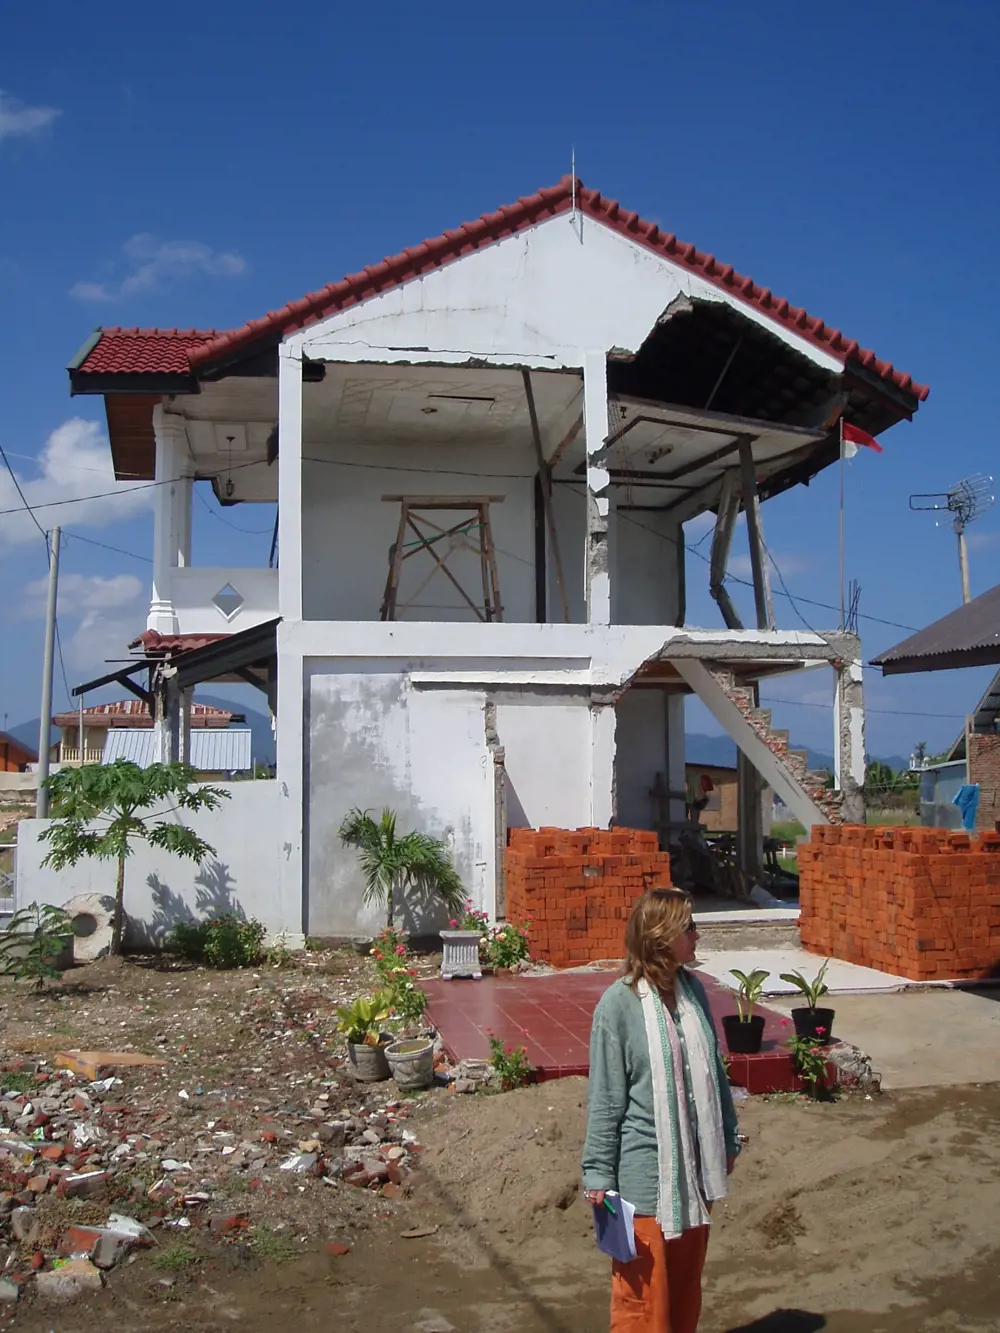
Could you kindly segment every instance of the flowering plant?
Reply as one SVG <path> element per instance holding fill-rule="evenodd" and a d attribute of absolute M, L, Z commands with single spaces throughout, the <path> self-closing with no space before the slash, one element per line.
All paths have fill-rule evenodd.
<path fill-rule="evenodd" d="M 490 928 L 480 943 L 480 955 L 483 960 L 498 968 L 510 968 L 520 961 L 529 957 L 528 923 L 519 925 L 510 922 Z"/>
<path fill-rule="evenodd" d="M 471 898 L 466 898 L 464 908 L 460 916 L 453 918 L 449 921 L 449 928 L 467 931 L 475 931 L 481 935 L 485 934 L 488 928 L 489 918 L 487 912 L 474 909 Z"/>
<path fill-rule="evenodd" d="M 528 1082 L 532 1072 L 525 1047 L 509 1048 L 503 1040 L 489 1033 L 489 1039 L 492 1056 L 491 1063 L 498 1077 L 501 1091 L 509 1091 L 524 1085 Z"/>
<path fill-rule="evenodd" d="M 403 933 L 393 928 L 385 928 L 377 937 L 370 952 L 377 972 L 388 996 L 392 1016 L 404 1025 L 419 1021 L 426 1006 L 426 994 L 412 979 L 418 975 L 409 964 L 409 954 Z"/>
<path fill-rule="evenodd" d="M 406 936 L 400 931 L 390 927 L 382 930 L 375 938 L 370 954 L 379 975 L 385 980 L 389 980 L 392 972 L 400 967 L 404 967 L 407 955 Z"/>
<path fill-rule="evenodd" d="M 792 1057 L 796 1072 L 808 1087 L 812 1097 L 819 1099 L 827 1090 L 827 1059 L 822 1043 L 826 1033 L 826 1028 L 816 1028 L 816 1037 L 808 1036 L 794 1036 L 787 1044 Z"/>

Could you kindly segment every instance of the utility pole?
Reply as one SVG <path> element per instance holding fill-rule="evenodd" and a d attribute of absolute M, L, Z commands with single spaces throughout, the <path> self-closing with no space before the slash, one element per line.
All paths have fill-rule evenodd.
<path fill-rule="evenodd" d="M 42 684 L 41 713 L 39 731 L 38 787 L 36 805 L 36 817 L 43 818 L 48 816 L 49 795 L 44 783 L 48 776 L 52 706 L 52 689 L 57 602 L 59 556 L 61 531 L 59 526 L 52 528 L 49 553 L 49 577 L 47 595 Z"/>
<path fill-rule="evenodd" d="M 957 537 L 960 573 L 963 598 L 963 604 L 967 604 L 971 599 L 968 560 L 965 533 L 965 524 L 957 517 L 954 526 Z"/>

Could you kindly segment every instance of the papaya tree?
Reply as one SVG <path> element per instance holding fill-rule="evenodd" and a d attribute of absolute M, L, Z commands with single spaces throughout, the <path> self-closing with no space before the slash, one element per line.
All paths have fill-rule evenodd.
<path fill-rule="evenodd" d="M 197 771 L 188 765 L 155 763 L 145 768 L 122 758 L 108 765 L 93 764 L 61 769 L 46 780 L 53 822 L 39 835 L 50 847 L 41 864 L 59 871 L 88 858 L 113 862 L 117 870 L 111 953 L 120 954 L 122 945 L 126 861 L 142 842 L 200 864 L 215 850 L 188 826 L 165 817 L 176 811 L 214 810 L 231 795 L 224 789 L 198 784 Z"/>

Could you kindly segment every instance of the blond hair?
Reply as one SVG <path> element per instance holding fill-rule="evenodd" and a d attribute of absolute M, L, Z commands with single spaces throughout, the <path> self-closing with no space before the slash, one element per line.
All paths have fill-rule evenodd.
<path fill-rule="evenodd" d="M 626 956 L 624 976 L 634 992 L 640 980 L 644 980 L 654 989 L 666 996 L 673 996 L 676 972 L 679 966 L 672 947 L 675 940 L 691 927 L 693 903 L 689 893 L 673 888 L 649 889 L 636 900 L 628 921 L 625 934 Z"/>

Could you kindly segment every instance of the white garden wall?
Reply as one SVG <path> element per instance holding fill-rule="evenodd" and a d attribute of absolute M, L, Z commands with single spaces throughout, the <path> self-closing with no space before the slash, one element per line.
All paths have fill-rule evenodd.
<path fill-rule="evenodd" d="M 187 812 L 183 820 L 216 849 L 201 866 L 142 844 L 126 864 L 125 905 L 129 920 L 128 947 L 160 945 L 177 921 L 215 916 L 227 911 L 262 921 L 272 935 L 285 930 L 294 940 L 302 935 L 300 900 L 281 902 L 278 884 L 279 849 L 275 833 L 277 785 L 273 780 L 217 784 L 232 794 L 216 811 Z M 60 906 L 81 893 L 114 894 L 115 864 L 89 860 L 57 873 L 40 865 L 49 847 L 38 836 L 50 821 L 23 820 L 18 829 L 16 901 L 19 908 L 35 902 Z M 166 818 L 181 819 L 179 813 Z"/>

